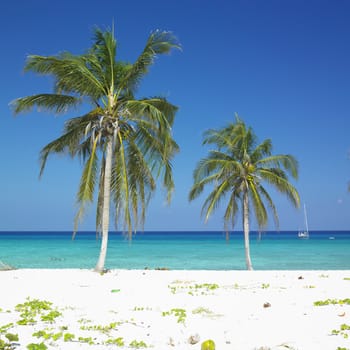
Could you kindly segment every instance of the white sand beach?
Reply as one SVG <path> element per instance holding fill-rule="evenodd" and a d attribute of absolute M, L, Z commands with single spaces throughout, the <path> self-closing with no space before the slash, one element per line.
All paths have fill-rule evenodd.
<path fill-rule="evenodd" d="M 88 270 L 66 269 L 57 270 L 47 269 L 22 269 L 0 272 L 0 339 L 6 340 L 5 333 L 18 334 L 19 340 L 13 342 L 16 349 L 27 349 L 27 344 L 44 342 L 48 349 L 77 349 L 140 348 L 151 348 L 156 350 L 177 349 L 200 349 L 203 341 L 211 339 L 216 343 L 216 350 L 233 349 L 248 350 L 287 349 L 310 350 L 316 349 L 333 350 L 340 348 L 350 348 L 350 329 L 340 325 L 350 325 L 350 305 L 343 301 L 350 297 L 350 271 L 199 271 L 113 270 L 103 275 Z M 42 310 L 37 300 L 51 302 L 50 310 Z M 316 306 L 313 302 L 331 300 L 330 305 Z M 59 312 L 59 317 L 53 313 L 48 317 L 41 317 L 55 310 Z M 16 309 L 16 305 L 26 303 L 26 305 Z M 16 324 L 20 319 L 24 325 Z M 41 337 L 33 336 L 36 331 Z"/>

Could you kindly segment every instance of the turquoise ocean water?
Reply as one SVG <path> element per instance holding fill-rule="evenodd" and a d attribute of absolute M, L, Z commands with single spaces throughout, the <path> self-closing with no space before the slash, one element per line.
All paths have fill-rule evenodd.
<path fill-rule="evenodd" d="M 229 242 L 222 231 L 215 232 L 153 232 L 137 233 L 130 242 L 123 234 L 115 232 L 110 233 L 106 267 L 112 269 L 132 269 L 157 268 L 203 270 L 226 270 L 245 269 L 244 245 L 242 232 L 231 232 Z M 251 256 L 255 270 L 350 270 L 350 231 L 311 232 L 309 239 L 299 239 L 296 232 L 267 232 L 260 235 L 256 232 L 251 232 Z M 98 258 L 100 243 L 94 232 L 79 232 L 73 241 L 70 232 L 0 232 L 0 262 L 19 268 L 93 268 Z"/>

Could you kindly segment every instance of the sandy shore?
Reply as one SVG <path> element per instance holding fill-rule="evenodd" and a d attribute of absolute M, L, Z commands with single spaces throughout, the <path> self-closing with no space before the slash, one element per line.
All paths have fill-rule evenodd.
<path fill-rule="evenodd" d="M 341 324 L 350 326 L 350 304 L 340 302 L 350 297 L 350 271 L 189 271 L 113 270 L 103 275 L 86 270 L 24 270 L 0 271 L 0 339 L 6 340 L 4 333 L 18 334 L 19 340 L 14 342 L 17 349 L 27 349 L 27 344 L 44 342 L 48 349 L 103 349 L 120 347 L 129 349 L 148 347 L 156 350 L 177 349 L 200 350 L 202 341 L 212 338 L 216 345 L 216 350 L 231 349 L 248 350 L 261 349 L 335 350 L 339 347 L 350 349 L 350 329 L 341 329 Z M 313 302 L 332 300 L 331 305 L 317 306 Z M 38 300 L 52 302 L 48 310 L 43 310 L 45 303 L 39 304 Z M 333 329 L 339 334 L 332 335 Z M 37 332 L 41 337 L 32 336 Z M 17 324 L 21 319 L 23 324 Z"/>

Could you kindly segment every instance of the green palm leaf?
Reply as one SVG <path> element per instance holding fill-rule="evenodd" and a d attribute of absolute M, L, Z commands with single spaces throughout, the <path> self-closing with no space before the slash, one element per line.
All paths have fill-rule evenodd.
<path fill-rule="evenodd" d="M 74 223 L 74 232 L 78 231 L 77 230 L 78 224 L 84 214 L 85 210 L 85 203 L 93 201 L 94 189 L 95 189 L 98 167 L 98 158 L 96 150 L 97 148 L 97 138 L 93 144 L 90 157 L 86 163 L 83 172 L 80 182 L 79 191 L 78 190 L 77 200 L 79 205 L 79 209 L 76 215 Z"/>
<path fill-rule="evenodd" d="M 125 78 L 121 81 L 120 86 L 133 92 L 138 86 L 141 80 L 148 71 L 149 67 L 153 64 L 156 57 L 160 54 L 166 54 L 170 52 L 174 48 L 180 49 L 181 47 L 178 42 L 175 36 L 170 32 L 166 31 L 162 31 L 156 30 L 150 34 L 144 49 L 134 64 L 133 64 Z"/>
<path fill-rule="evenodd" d="M 36 106 L 38 110 L 45 111 L 52 111 L 57 114 L 68 112 L 67 111 L 69 108 L 74 107 L 81 103 L 81 99 L 73 96 L 64 95 L 56 94 L 38 94 L 36 95 L 19 98 L 11 102 L 10 104 L 13 108 L 15 113 L 27 112 L 32 110 L 32 108 Z"/>

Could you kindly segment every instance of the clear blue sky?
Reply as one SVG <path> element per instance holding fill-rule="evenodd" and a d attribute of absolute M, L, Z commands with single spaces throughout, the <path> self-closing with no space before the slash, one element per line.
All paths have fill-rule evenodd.
<path fill-rule="evenodd" d="M 350 193 L 346 192 L 350 176 L 350 0 L 240 0 L 178 0 L 174 1 L 160 0 L 97 0 L 23 1 L 15 0 L 0 2 L 1 68 L 1 88 L 0 100 L 1 122 L 0 152 L 1 156 L 0 188 L 0 230 L 71 230 L 75 211 L 75 199 L 81 168 L 79 161 L 60 157 L 51 157 L 43 177 L 39 182 L 39 152 L 42 147 L 61 134 L 64 121 L 68 118 L 79 115 L 79 111 L 62 116 L 34 112 L 14 118 L 8 104 L 17 97 L 51 91 L 50 79 L 22 73 L 27 54 L 51 55 L 66 50 L 78 54 L 83 52 L 90 46 L 93 26 L 110 27 L 114 20 L 119 46 L 119 59 L 133 61 L 141 51 L 150 32 L 155 29 L 172 30 L 183 46 L 183 51 L 160 57 L 142 84 L 140 96 L 163 95 L 180 107 L 173 133 L 182 150 L 173 162 L 176 188 L 171 205 L 167 207 L 160 187 L 149 208 L 145 230 L 222 230 L 222 209 L 205 224 L 199 214 L 203 198 L 191 203 L 187 199 L 195 163 L 209 151 L 201 146 L 203 131 L 209 128 L 218 128 L 233 120 L 235 111 L 253 128 L 260 139 L 272 138 L 275 153 L 291 153 L 299 160 L 299 180 L 295 183 L 303 202 L 307 203 L 310 230 L 350 229 Z M 303 215 L 279 195 L 274 195 L 280 218 L 280 229 L 285 230 L 297 230 L 303 227 Z M 94 230 L 94 208 L 92 207 L 80 229 Z"/>

